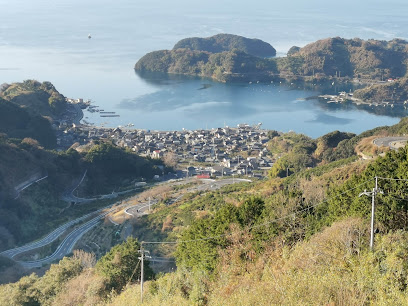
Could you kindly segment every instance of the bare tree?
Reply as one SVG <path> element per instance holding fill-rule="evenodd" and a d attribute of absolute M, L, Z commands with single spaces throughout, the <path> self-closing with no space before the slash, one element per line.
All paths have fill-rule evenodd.
<path fill-rule="evenodd" d="M 168 167 L 172 167 L 173 168 L 177 166 L 178 162 L 178 158 L 177 154 L 176 154 L 172 152 L 168 152 L 163 156 L 163 160 L 164 164 Z"/>
<path fill-rule="evenodd" d="M 73 253 L 75 259 L 79 259 L 80 260 L 83 267 L 86 268 L 92 268 L 96 263 L 96 257 L 94 253 L 88 253 L 82 250 L 74 250 Z"/>

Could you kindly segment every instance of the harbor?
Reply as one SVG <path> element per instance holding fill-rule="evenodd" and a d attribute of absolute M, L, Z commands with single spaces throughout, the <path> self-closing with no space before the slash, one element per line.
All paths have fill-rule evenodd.
<path fill-rule="evenodd" d="M 353 93 L 348 93 L 343 91 L 338 93 L 340 94 L 336 95 L 319 95 L 318 98 L 324 100 L 327 104 L 334 103 L 345 103 L 349 102 L 353 103 L 357 105 L 364 105 L 378 107 L 389 107 L 393 108 L 395 106 L 403 106 L 405 110 L 408 103 L 408 101 L 401 102 L 399 103 L 387 101 L 364 101 L 353 96 Z"/>

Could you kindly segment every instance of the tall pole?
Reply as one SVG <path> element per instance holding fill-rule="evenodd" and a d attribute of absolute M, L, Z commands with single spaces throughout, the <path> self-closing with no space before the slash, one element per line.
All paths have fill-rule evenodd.
<path fill-rule="evenodd" d="M 143 303 L 143 288 L 144 272 L 144 256 L 143 243 L 142 241 L 140 249 L 141 257 L 141 288 L 140 286 L 141 290 L 141 303 Z"/>
<path fill-rule="evenodd" d="M 151 198 L 149 195 L 149 203 L 148 201 L 149 205 L 149 212 L 151 209 Z"/>
<path fill-rule="evenodd" d="M 375 186 L 372 191 L 373 192 L 366 192 L 368 191 L 364 190 L 365 191 L 359 194 L 359 197 L 363 195 L 370 196 L 372 197 L 372 203 L 371 222 L 371 226 L 370 245 L 370 250 L 373 251 L 374 241 L 374 228 L 375 208 L 375 198 L 378 193 L 383 194 L 382 189 L 381 191 L 378 187 L 378 178 L 379 177 L 375 176 Z"/>
<path fill-rule="evenodd" d="M 375 187 L 372 192 L 372 203 L 371 222 L 371 227 L 370 246 L 370 250 L 373 251 L 374 239 L 374 225 L 375 207 L 375 198 L 378 188 L 378 179 L 376 175 L 375 180 Z"/>

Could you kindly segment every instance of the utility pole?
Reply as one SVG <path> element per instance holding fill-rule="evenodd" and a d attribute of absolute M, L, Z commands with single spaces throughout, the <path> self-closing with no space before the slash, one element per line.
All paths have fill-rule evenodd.
<path fill-rule="evenodd" d="M 151 198 L 149 195 L 149 203 L 148 201 L 149 209 L 149 213 L 151 209 Z"/>
<path fill-rule="evenodd" d="M 370 250 L 373 251 L 374 237 L 374 226 L 375 206 L 375 198 L 378 193 L 383 194 L 383 192 L 382 190 L 378 188 L 378 178 L 379 177 L 375 176 L 375 186 L 372 191 L 373 192 L 367 192 L 367 190 L 363 190 L 365 191 L 359 194 L 359 197 L 363 196 L 361 195 L 371 196 L 372 198 L 372 203 L 371 222 L 371 226 L 370 245 Z"/>
<path fill-rule="evenodd" d="M 144 258 L 146 257 L 150 258 L 150 256 L 145 256 L 145 253 L 149 253 L 149 251 L 143 249 L 143 240 L 140 245 L 140 249 L 138 252 L 140 253 L 140 257 L 137 259 L 141 260 L 141 276 L 140 280 L 141 280 L 140 284 L 141 292 L 140 291 L 141 297 L 141 303 L 143 303 L 143 294 L 144 276 Z"/>

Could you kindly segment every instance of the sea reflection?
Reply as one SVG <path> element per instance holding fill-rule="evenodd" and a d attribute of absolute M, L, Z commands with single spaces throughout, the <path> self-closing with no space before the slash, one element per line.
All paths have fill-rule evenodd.
<path fill-rule="evenodd" d="M 322 113 L 319 113 L 316 118 L 312 120 L 308 120 L 307 122 L 314 123 L 312 122 L 318 123 L 322 123 L 330 125 L 345 125 L 350 124 L 353 120 L 351 119 L 343 118 L 330 115 Z"/>
<path fill-rule="evenodd" d="M 405 116 L 406 112 L 396 107 L 392 108 L 374 107 L 367 105 L 357 105 L 350 103 L 327 103 L 327 100 L 316 98 L 321 93 L 338 95 L 338 91 L 349 91 L 354 89 L 349 83 L 344 86 L 330 86 L 323 88 L 315 85 L 305 84 L 240 83 L 226 84 L 203 78 L 157 73 L 137 73 L 136 87 L 130 94 L 134 95 L 120 100 L 113 107 L 120 117 L 106 123 L 110 126 L 120 125 L 132 122 L 139 128 L 147 127 L 151 129 L 174 130 L 185 128 L 192 129 L 210 127 L 233 126 L 239 123 L 255 124 L 259 122 L 263 123 L 263 128 L 284 131 L 292 130 L 314 137 L 318 137 L 334 130 L 358 133 L 379 125 L 390 125 L 398 122 L 398 118 Z M 89 119 L 98 123 L 97 115 L 93 114 Z"/>

